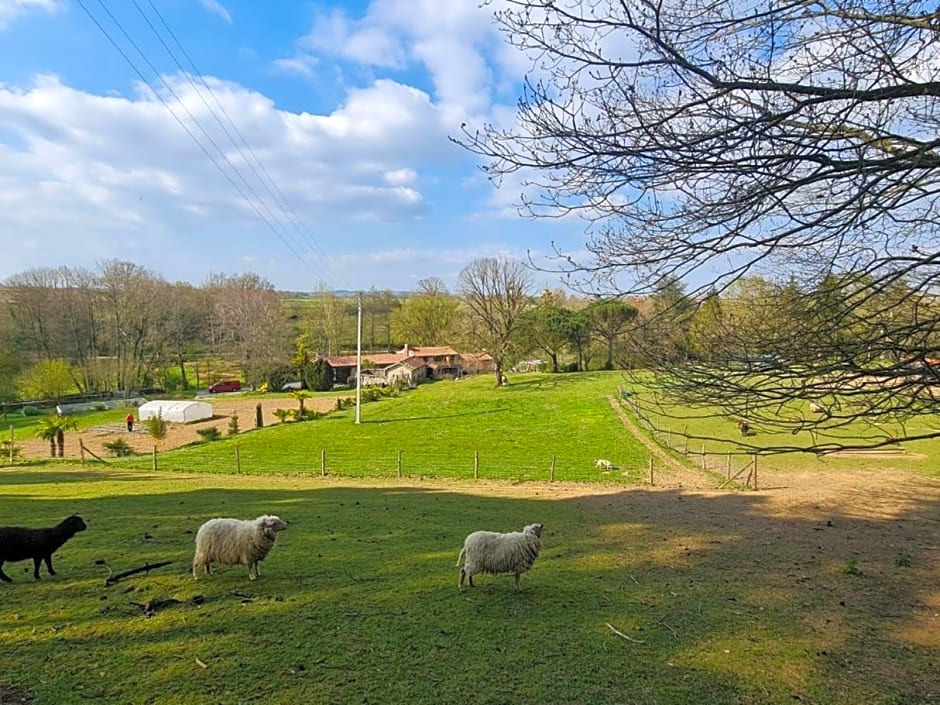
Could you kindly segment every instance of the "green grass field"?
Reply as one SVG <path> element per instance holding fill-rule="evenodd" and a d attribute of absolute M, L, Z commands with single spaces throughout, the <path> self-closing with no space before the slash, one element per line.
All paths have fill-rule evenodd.
<path fill-rule="evenodd" d="M 132 704 L 491 703 L 690 705 L 724 704 L 909 705 L 926 703 L 940 691 L 933 556 L 936 528 L 908 513 L 891 520 L 828 513 L 830 521 L 774 515 L 757 494 L 692 495 L 678 491 L 616 490 L 596 495 L 570 486 L 440 483 L 145 473 L 51 467 L 0 470 L 3 520 L 47 526 L 77 511 L 89 525 L 56 554 L 57 576 L 32 581 L 30 561 L 4 566 L 16 582 L 0 585 L 0 683 L 32 695 L 38 705 L 90 702 Z M 197 582 L 189 573 L 194 533 L 203 520 L 218 515 L 248 517 L 274 512 L 291 522 L 253 583 L 243 567 L 224 567 Z M 466 533 L 481 528 L 510 531 L 534 520 L 545 523 L 543 552 L 517 593 L 510 577 L 480 576 L 475 589 L 457 592 L 456 555 Z M 104 560 L 116 572 L 165 559 L 172 565 L 106 587 Z M 139 606 L 157 599 L 179 600 L 147 617 Z M 857 560 L 858 572 L 845 571 L 848 558 Z M 911 512 L 936 512 L 926 501 Z"/>
<path fill-rule="evenodd" d="M 201 472 L 235 472 L 235 446 L 237 442 L 241 473 L 296 473 L 319 474 L 324 451 L 329 474 L 386 477 L 397 476 L 400 451 L 403 475 L 426 477 L 473 477 L 475 468 L 480 479 L 549 480 L 554 456 L 556 479 L 634 482 L 642 476 L 649 452 L 628 433 L 611 408 L 608 398 L 616 393 L 618 373 L 593 373 L 576 375 L 518 375 L 507 387 L 495 387 L 491 375 L 424 385 L 396 397 L 362 405 L 362 423 L 355 425 L 353 408 L 331 413 L 319 420 L 278 425 L 210 443 L 203 443 L 160 454 L 160 468 Z M 593 468 L 595 458 L 608 458 L 618 466 L 618 471 L 603 475 Z M 147 468 L 150 461 L 146 457 L 122 461 L 130 467 Z M 296 402 L 287 398 L 285 407 L 295 408 Z"/>

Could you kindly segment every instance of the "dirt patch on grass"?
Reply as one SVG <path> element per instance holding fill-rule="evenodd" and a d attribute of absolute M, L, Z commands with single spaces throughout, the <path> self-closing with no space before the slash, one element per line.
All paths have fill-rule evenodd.
<path fill-rule="evenodd" d="M 298 403 L 292 399 L 280 398 L 267 399 L 249 398 L 233 395 L 221 397 L 200 398 L 213 405 L 213 418 L 189 424 L 170 424 L 167 436 L 160 444 L 161 450 L 169 450 L 200 440 L 198 430 L 216 426 L 222 435 L 227 434 L 231 417 L 237 414 L 240 429 L 244 431 L 255 427 L 256 407 L 261 403 L 264 426 L 279 424 L 274 412 L 278 408 L 290 409 L 297 408 Z M 99 426 L 67 434 L 65 457 L 74 459 L 80 457 L 79 439 L 91 451 L 103 458 L 110 457 L 103 444 L 122 438 L 137 453 L 147 453 L 152 451 L 154 441 L 138 423 L 133 433 L 128 433 L 124 425 L 119 423 L 105 426 Z M 24 458 L 49 458 L 49 443 L 38 439 L 16 440 Z M 325 412 L 335 409 L 336 399 L 331 397 L 318 397 L 305 400 L 305 409 Z"/>
<path fill-rule="evenodd" d="M 0 705 L 31 705 L 34 701 L 34 697 L 25 691 L 8 684 L 0 682 Z"/>

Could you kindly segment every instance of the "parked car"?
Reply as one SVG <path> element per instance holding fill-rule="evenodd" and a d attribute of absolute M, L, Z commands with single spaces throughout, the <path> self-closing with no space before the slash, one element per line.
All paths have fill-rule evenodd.
<path fill-rule="evenodd" d="M 240 380 L 222 380 L 216 382 L 209 386 L 208 391 L 212 393 L 232 392 L 241 390 L 242 386 Z"/>
<path fill-rule="evenodd" d="M 295 391 L 303 389 L 303 381 L 297 381 L 295 382 L 288 382 L 281 386 L 281 391 Z"/>

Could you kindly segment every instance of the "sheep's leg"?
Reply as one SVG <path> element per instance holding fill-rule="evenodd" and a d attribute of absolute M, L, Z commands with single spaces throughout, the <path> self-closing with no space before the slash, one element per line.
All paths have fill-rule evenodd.
<path fill-rule="evenodd" d="M 52 575 L 57 575 L 52 566 L 51 554 L 44 558 L 49 574 Z"/>
<path fill-rule="evenodd" d="M 255 580 L 257 576 L 256 573 L 256 569 L 257 563 L 251 563 L 248 567 L 248 574 L 249 580 Z"/>
<path fill-rule="evenodd" d="M 0 561 L 0 580 L 2 580 L 5 582 L 13 582 L 11 578 L 4 573 L 2 569 L 3 561 Z"/>
<path fill-rule="evenodd" d="M 35 556 L 37 557 L 33 557 L 34 567 L 34 579 L 39 580 L 40 578 L 40 567 L 42 563 L 43 557 L 39 556 Z"/>
<path fill-rule="evenodd" d="M 519 572 L 514 574 L 515 584 L 515 588 L 518 590 L 520 586 L 520 576 Z"/>
<path fill-rule="evenodd" d="M 466 576 L 466 573 L 465 568 L 461 568 L 460 572 L 459 577 L 458 589 L 462 589 L 463 587 Z"/>

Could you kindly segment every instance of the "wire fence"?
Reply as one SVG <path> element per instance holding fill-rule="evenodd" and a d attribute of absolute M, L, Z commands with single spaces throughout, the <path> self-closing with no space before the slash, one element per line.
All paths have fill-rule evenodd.
<path fill-rule="evenodd" d="M 757 487 L 757 457 L 745 459 L 690 448 L 686 439 L 655 427 L 629 395 L 620 390 L 612 405 L 623 418 L 624 411 L 630 411 L 646 430 L 640 430 L 624 419 L 625 431 L 643 442 L 650 451 L 614 461 L 593 457 L 587 449 L 572 448 L 570 443 L 520 455 L 508 460 L 505 453 L 483 446 L 473 449 L 448 445 L 446 439 L 429 439 L 416 449 L 414 443 L 407 450 L 393 445 L 363 449 L 339 441 L 326 448 L 309 442 L 303 447 L 275 443 L 239 442 L 239 436 L 222 436 L 220 440 L 164 449 L 144 433 L 122 434 L 131 443 L 117 454 L 106 446 L 122 429 L 121 425 L 101 429 L 103 435 L 69 438 L 59 457 L 64 461 L 126 469 L 228 474 L 325 476 L 392 478 L 447 478 L 482 481 L 491 480 L 522 482 L 587 482 L 660 487 L 681 486 L 707 489 Z M 0 442 L 0 464 L 12 465 L 50 458 L 50 443 L 32 437 L 17 439 L 11 426 L 8 438 Z M 661 449 L 668 449 L 676 457 L 670 457 Z"/>
<path fill-rule="evenodd" d="M 658 445 L 680 457 L 689 465 L 716 478 L 719 489 L 733 484 L 758 489 L 758 454 L 749 454 L 733 453 L 727 450 L 717 451 L 708 451 L 705 442 L 691 443 L 688 434 L 670 429 L 654 422 L 630 392 L 621 388 L 617 391 L 620 403 L 634 415 L 645 431 Z"/>

